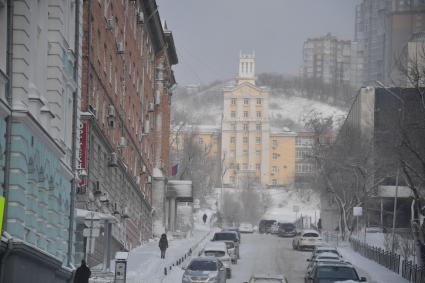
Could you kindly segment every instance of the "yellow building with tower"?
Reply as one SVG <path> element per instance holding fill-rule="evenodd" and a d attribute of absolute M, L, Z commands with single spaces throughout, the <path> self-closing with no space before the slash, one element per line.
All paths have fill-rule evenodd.
<path fill-rule="evenodd" d="M 269 88 L 255 86 L 255 54 L 240 54 L 239 67 L 239 73 L 234 85 L 223 88 L 223 105 L 222 124 L 218 126 L 187 126 L 180 130 L 177 144 L 181 145 L 183 136 L 192 135 L 202 148 L 212 156 L 221 156 L 221 164 L 223 176 L 222 184 L 226 187 L 234 187 L 243 186 L 247 181 L 265 187 L 279 187 L 293 185 L 295 177 L 295 144 L 296 134 L 286 128 L 279 129 L 275 128 L 271 129 L 269 118 Z M 170 135 L 175 138 L 177 133 L 175 132 Z"/>

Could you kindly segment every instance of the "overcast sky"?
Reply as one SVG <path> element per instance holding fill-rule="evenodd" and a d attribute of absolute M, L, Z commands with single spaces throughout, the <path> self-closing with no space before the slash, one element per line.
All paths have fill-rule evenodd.
<path fill-rule="evenodd" d="M 329 32 L 343 39 L 352 39 L 354 32 L 354 20 L 355 6 L 360 0 L 157 0 L 159 8 L 161 19 L 166 20 L 168 27 L 173 33 L 179 59 L 179 64 L 174 67 L 176 77 L 178 84 L 182 85 L 199 83 L 204 84 L 217 79 L 226 79 L 233 78 L 237 72 L 239 51 L 251 52 L 255 50 L 257 62 L 257 73 L 266 72 L 275 72 L 289 74 L 297 74 L 302 62 L 302 45 L 307 38 L 320 36 Z"/>

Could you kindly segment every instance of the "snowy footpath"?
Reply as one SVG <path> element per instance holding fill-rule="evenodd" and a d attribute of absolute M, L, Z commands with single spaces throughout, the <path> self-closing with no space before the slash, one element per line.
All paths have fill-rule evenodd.
<path fill-rule="evenodd" d="M 349 243 L 344 243 L 338 248 L 343 257 L 357 267 L 360 274 L 366 274 L 367 276 L 368 282 L 379 283 L 408 283 L 410 282 L 404 279 L 398 274 L 391 271 L 375 262 L 364 257 L 352 249 Z"/>

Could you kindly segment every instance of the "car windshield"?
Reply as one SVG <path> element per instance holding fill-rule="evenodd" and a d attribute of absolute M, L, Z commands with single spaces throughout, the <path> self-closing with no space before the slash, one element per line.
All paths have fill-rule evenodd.
<path fill-rule="evenodd" d="M 213 238 L 214 241 L 228 241 L 228 240 L 232 241 L 236 241 L 237 239 L 237 235 L 233 233 L 216 233 Z"/>
<path fill-rule="evenodd" d="M 217 270 L 217 266 L 216 262 L 212 261 L 207 261 L 195 260 L 197 261 L 192 261 L 187 268 L 188 269 L 194 271 L 215 271 Z"/>
<path fill-rule="evenodd" d="M 208 251 L 204 251 L 204 255 L 207 256 L 221 257 L 225 256 L 226 252 L 222 251 L 206 250 Z"/>
<path fill-rule="evenodd" d="M 320 236 L 316 233 L 304 233 L 302 236 L 302 237 L 311 238 L 315 237 L 319 237 Z"/>
<path fill-rule="evenodd" d="M 354 269 L 350 267 L 340 266 L 327 266 L 325 267 L 318 267 L 317 270 L 317 278 L 322 279 L 332 279 L 351 280 L 355 280 L 359 279 Z"/>
<path fill-rule="evenodd" d="M 285 229 L 294 229 L 296 228 L 294 224 L 290 223 L 280 223 L 279 226 L 280 228 Z"/>

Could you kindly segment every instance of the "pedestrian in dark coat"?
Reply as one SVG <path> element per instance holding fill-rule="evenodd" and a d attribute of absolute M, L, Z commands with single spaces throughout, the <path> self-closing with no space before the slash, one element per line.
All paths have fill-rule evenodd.
<path fill-rule="evenodd" d="M 205 225 L 207 219 L 207 215 L 205 213 L 203 216 L 203 221 Z"/>
<path fill-rule="evenodd" d="M 82 260 L 81 262 L 81 266 L 77 268 L 74 279 L 74 283 L 89 283 L 89 279 L 91 275 L 91 273 L 90 269 L 86 264 L 85 260 Z"/>
<path fill-rule="evenodd" d="M 165 257 L 165 252 L 168 247 L 168 242 L 166 234 L 162 234 L 159 242 L 159 247 L 161 251 L 161 258 L 164 259 Z"/>

